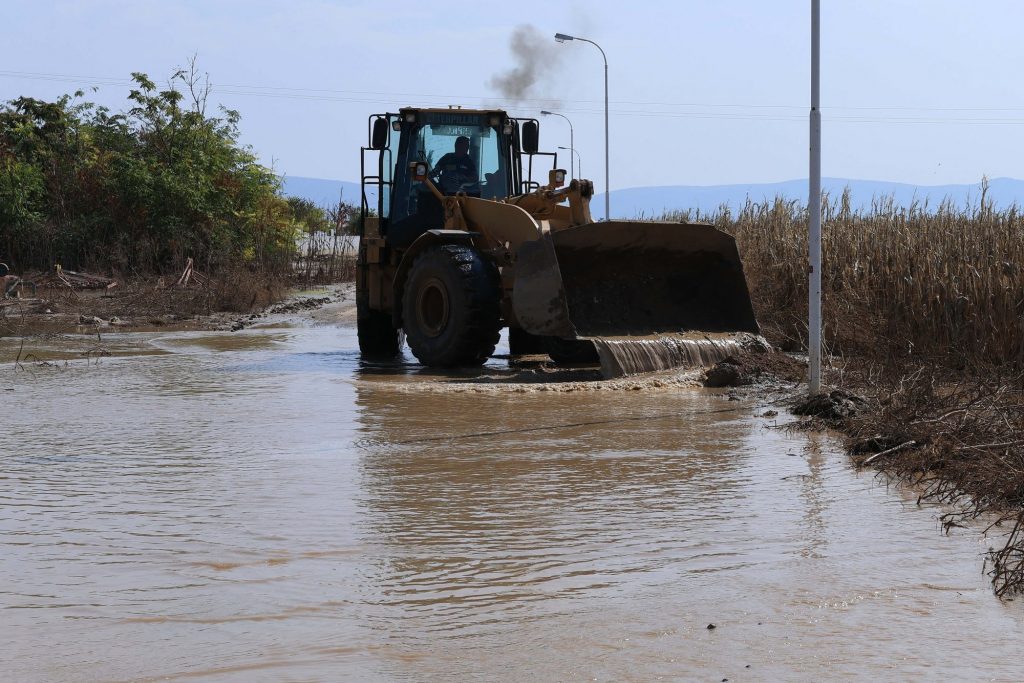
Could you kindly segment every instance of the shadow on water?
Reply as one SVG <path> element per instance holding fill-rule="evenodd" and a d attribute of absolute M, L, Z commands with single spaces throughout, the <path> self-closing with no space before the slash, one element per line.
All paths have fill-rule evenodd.
<path fill-rule="evenodd" d="M 596 382 L 604 379 L 598 365 L 581 365 L 557 366 L 546 356 L 513 356 L 506 354 L 494 354 L 486 364 L 478 367 L 450 368 L 434 368 L 422 366 L 407 353 L 398 359 L 359 359 L 355 374 L 358 378 L 371 381 L 376 378 L 391 378 L 402 376 L 414 379 L 446 383 L 454 385 L 465 384 L 501 384 L 505 383 L 526 384 L 546 384 L 564 382 Z"/>
<path fill-rule="evenodd" d="M 365 508 L 372 537 L 387 541 L 378 581 L 389 606 L 409 610 L 422 609 L 427 628 L 463 628 L 491 618 L 495 605 L 547 598 L 560 599 L 624 589 L 624 583 L 691 555 L 678 549 L 701 544 L 699 529 L 686 523 L 687 509 L 695 505 L 713 516 L 739 495 L 735 472 L 746 458 L 734 448 L 749 435 L 750 425 L 737 420 L 737 408 L 711 403 L 699 407 L 670 398 L 637 398 L 624 407 L 620 396 L 535 394 L 452 395 L 439 402 L 436 395 L 359 385 L 355 388 L 359 430 L 366 453 L 361 462 Z M 468 606 L 457 614 L 430 607 L 439 601 Z"/>

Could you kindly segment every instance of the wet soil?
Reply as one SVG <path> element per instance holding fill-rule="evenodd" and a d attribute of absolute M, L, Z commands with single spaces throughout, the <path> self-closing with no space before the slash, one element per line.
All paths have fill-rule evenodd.
<path fill-rule="evenodd" d="M 128 283 L 113 290 L 98 289 L 70 290 L 50 287 L 40 287 L 36 298 L 0 300 L 0 337 L 25 337 L 32 338 L 64 334 L 100 334 L 116 332 L 135 332 L 185 330 L 238 330 L 273 319 L 280 321 L 291 315 L 311 311 L 334 302 L 353 302 L 354 288 L 351 283 L 340 283 L 316 290 L 294 292 L 282 302 L 247 313 L 208 310 L 208 294 L 202 290 L 158 288 L 147 282 Z"/>
<path fill-rule="evenodd" d="M 717 363 L 706 372 L 704 387 L 732 387 L 747 386 L 759 383 L 784 382 L 794 384 L 803 381 L 806 375 L 806 363 L 780 351 L 772 349 L 759 351 L 751 350 L 741 350 Z"/>

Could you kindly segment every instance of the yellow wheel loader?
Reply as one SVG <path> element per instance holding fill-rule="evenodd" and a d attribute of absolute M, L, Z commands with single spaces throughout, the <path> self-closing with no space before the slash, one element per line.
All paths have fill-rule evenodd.
<path fill-rule="evenodd" d="M 558 362 L 599 361 L 607 377 L 678 366 L 712 364 L 746 344 L 757 343 L 759 333 L 734 239 L 710 225 L 632 221 L 593 221 L 589 206 L 594 184 L 584 179 L 567 180 L 553 153 L 538 151 L 539 123 L 534 119 L 513 118 L 501 110 L 404 108 L 395 113 L 372 115 L 368 121 L 369 146 L 362 148 L 362 205 L 357 272 L 357 322 L 360 351 L 366 357 L 397 356 L 402 332 L 417 360 L 428 366 L 452 367 L 482 364 L 494 351 L 502 327 L 508 327 L 511 354 L 546 353 Z"/>

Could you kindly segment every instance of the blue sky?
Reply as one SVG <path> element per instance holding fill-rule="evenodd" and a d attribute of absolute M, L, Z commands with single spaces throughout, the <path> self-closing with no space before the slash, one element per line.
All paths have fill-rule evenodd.
<path fill-rule="evenodd" d="M 603 85 L 600 53 L 579 41 L 538 51 L 550 65 L 524 101 L 501 97 L 489 81 L 514 65 L 508 44 L 515 27 L 529 23 L 546 39 L 557 31 L 589 37 L 603 46 L 610 62 L 612 188 L 677 184 L 706 185 L 779 181 L 806 176 L 809 85 L 809 1 L 549 2 L 348 2 L 340 0 L 78 0 L 3 1 L 5 56 L 0 69 L 0 100 L 22 95 L 51 98 L 78 87 L 99 86 L 88 98 L 115 107 L 123 103 L 130 71 L 143 71 L 160 81 L 195 53 L 214 85 L 213 100 L 241 111 L 243 136 L 269 166 L 291 175 L 355 180 L 368 114 L 416 104 L 502 105 L 524 116 L 546 108 L 564 112 L 573 122 L 584 173 L 603 189 Z M 975 182 L 982 176 L 1024 178 L 1024 96 L 1019 75 L 1024 4 L 1007 0 L 970 3 L 951 0 L 822 0 L 823 55 L 824 175 L 927 184 Z M 547 149 L 569 144 L 568 127 L 562 119 L 542 118 L 541 144 Z"/>

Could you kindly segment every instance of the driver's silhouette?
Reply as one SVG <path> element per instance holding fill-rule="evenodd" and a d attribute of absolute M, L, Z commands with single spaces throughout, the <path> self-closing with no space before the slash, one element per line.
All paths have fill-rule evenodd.
<path fill-rule="evenodd" d="M 447 194 L 452 194 L 461 190 L 463 186 L 475 184 L 479 182 L 478 172 L 475 163 L 469 155 L 470 139 L 465 136 L 460 136 L 455 140 L 454 152 L 447 153 L 435 164 L 432 174 L 437 178 L 441 190 Z"/>

